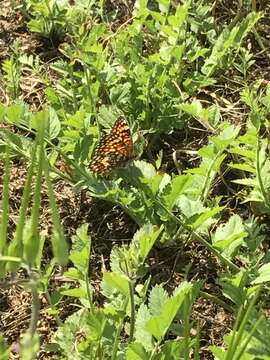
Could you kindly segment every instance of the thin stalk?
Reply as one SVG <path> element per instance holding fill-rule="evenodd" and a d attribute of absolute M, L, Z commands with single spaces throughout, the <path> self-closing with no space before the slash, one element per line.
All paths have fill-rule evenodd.
<path fill-rule="evenodd" d="M 197 325 L 196 334 L 196 341 L 193 353 L 194 360 L 200 360 L 200 352 L 199 354 L 200 348 L 200 330 L 199 325 Z"/>
<path fill-rule="evenodd" d="M 91 249 L 92 241 L 90 237 L 90 243 L 88 256 L 87 261 L 87 265 L 85 271 L 85 278 L 87 294 L 89 304 L 90 312 L 93 313 L 94 311 L 94 306 L 93 304 L 91 291 L 90 284 L 90 278 L 89 274 L 90 270 L 90 265 Z"/>
<path fill-rule="evenodd" d="M 162 204 L 162 202 L 158 200 L 155 201 L 168 213 L 168 214 L 171 218 L 183 228 L 190 232 L 197 240 L 205 246 L 208 250 L 216 255 L 220 260 L 220 261 L 233 270 L 233 271 L 238 272 L 240 269 L 228 259 L 225 257 L 216 249 L 210 244 L 200 235 L 194 230 L 190 229 L 190 227 L 186 226 L 181 220 L 168 210 L 164 204 Z"/>
<path fill-rule="evenodd" d="M 38 163 L 37 164 L 38 167 L 35 182 L 35 188 L 33 198 L 33 205 L 31 213 L 31 224 L 29 234 L 29 236 L 26 236 L 24 240 L 24 257 L 27 263 L 31 266 L 36 262 L 40 249 L 39 219 L 40 215 L 41 190 L 42 176 L 43 169 L 44 145 L 44 129 L 45 131 L 44 125 L 41 124 L 37 136 L 37 140 L 36 140 L 39 145 Z"/>
<path fill-rule="evenodd" d="M 216 303 L 217 304 L 221 306 L 225 309 L 232 313 L 234 311 L 232 307 L 230 306 L 225 302 L 220 299 L 216 296 L 205 292 L 204 291 L 200 291 L 199 294 L 204 298 Z"/>
<path fill-rule="evenodd" d="M 129 341 L 127 342 L 131 343 L 133 341 L 135 325 L 135 309 L 134 292 L 134 282 L 133 280 L 129 280 L 128 285 L 129 283 L 129 293 L 131 310 L 130 313 L 130 330 Z"/>
<path fill-rule="evenodd" d="M 262 195 L 263 195 L 264 201 L 268 209 L 270 209 L 270 204 L 267 193 L 264 186 L 262 179 L 261 173 L 260 158 L 260 143 L 259 134 L 257 140 L 256 158 L 256 170 L 259 184 Z"/>
<path fill-rule="evenodd" d="M 124 317 L 125 316 L 123 316 L 120 321 L 118 326 L 114 342 L 113 349 L 112 353 L 111 360 L 116 360 L 117 358 L 118 345 L 120 340 L 120 335 L 123 327 Z M 126 313 L 126 309 L 129 301 L 129 297 L 127 295 L 127 297 L 124 304 L 123 309 L 123 313 Z"/>
<path fill-rule="evenodd" d="M 52 304 L 51 297 L 48 291 L 46 291 L 44 295 L 45 295 L 46 299 L 48 302 L 51 308 L 56 309 L 56 307 Z M 57 314 L 54 315 L 55 319 L 56 323 L 57 323 L 58 327 L 62 326 L 63 324 L 60 318 Z"/>
<path fill-rule="evenodd" d="M 3 184 L 2 205 L 2 215 L 0 227 L 0 256 L 5 255 L 7 251 L 6 252 L 7 232 L 8 225 L 9 209 L 9 187 L 10 175 L 9 152 L 9 148 L 10 147 L 6 146 L 6 154 L 4 162 L 4 175 Z M 0 263 L 0 277 L 3 277 L 5 274 L 5 262 Z"/>
<path fill-rule="evenodd" d="M 30 281 L 30 286 L 32 294 L 32 308 L 31 319 L 29 328 L 29 332 L 32 338 L 35 334 L 37 329 L 37 325 L 39 317 L 40 308 L 40 304 L 37 287 L 36 279 L 33 278 L 33 274 L 31 274 L 32 279 Z"/>
<path fill-rule="evenodd" d="M 224 360 L 229 360 L 233 359 L 234 344 L 236 336 L 236 332 L 238 328 L 242 318 L 243 311 L 243 306 L 241 306 L 238 312 L 238 315 L 235 322 L 233 331 L 232 336 L 228 345 L 228 347 L 225 358 Z"/>
<path fill-rule="evenodd" d="M 239 312 L 237 318 L 233 333 L 232 339 L 228 347 L 228 350 L 225 357 L 225 360 L 231 360 L 236 353 L 242 337 L 251 312 L 258 297 L 260 289 L 258 290 L 256 294 L 251 301 L 247 308 L 245 312 L 243 311 L 245 310 Z M 243 318 L 242 316 L 242 312 L 244 312 Z M 238 329 L 238 327 L 239 323 L 240 325 Z"/>
<path fill-rule="evenodd" d="M 10 174 L 9 153 L 9 148 L 10 147 L 6 146 L 6 154 L 4 162 L 4 175 L 3 184 L 2 205 L 2 217 L 0 227 L 0 255 L 4 254 L 5 250 L 7 234 L 8 219 L 9 213 L 9 186 Z"/>
<path fill-rule="evenodd" d="M 19 214 L 19 219 L 13 240 L 10 245 L 8 249 L 8 255 L 16 257 L 22 257 L 23 253 L 23 241 L 22 243 L 23 236 L 23 232 L 26 220 L 27 210 L 30 198 L 31 192 L 31 187 L 32 179 L 34 171 L 34 166 L 37 148 L 37 141 L 36 141 L 33 148 L 30 165 L 27 175 L 23 193 L 21 203 Z M 8 270 L 12 271 L 16 271 L 20 264 L 12 263 L 7 264 L 7 265 Z"/>
<path fill-rule="evenodd" d="M 66 161 L 72 165 L 82 176 L 88 179 L 89 179 L 89 175 L 73 160 L 69 158 L 68 157 L 65 152 L 62 151 L 58 146 L 54 144 L 49 140 L 45 138 L 45 142 L 49 145 L 61 155 L 64 159 Z M 30 133 L 35 135 L 36 133 L 35 131 L 26 127 L 21 125 L 17 125 L 18 128 L 28 131 Z M 58 171 L 56 170 L 58 169 L 53 169 L 53 171 L 59 174 L 63 177 L 62 173 Z M 64 177 L 69 181 L 70 181 L 70 178 Z M 25 157 L 28 157 L 26 156 L 28 155 L 24 154 Z"/>
<path fill-rule="evenodd" d="M 190 335 L 189 337 L 190 331 L 189 321 L 190 303 L 190 294 L 188 294 L 188 295 L 184 301 L 183 308 L 184 306 L 184 360 L 188 360 L 190 359 L 189 352 L 189 345 Z"/>
<path fill-rule="evenodd" d="M 87 269 L 85 273 L 85 277 L 84 275 L 86 286 L 87 296 L 89 304 L 90 312 L 93 313 L 94 309 L 92 300 L 92 296 L 90 286 L 90 280 L 88 274 L 88 266 Z"/>
<path fill-rule="evenodd" d="M 67 245 L 62 227 L 60 220 L 60 216 L 57 207 L 52 184 L 49 173 L 49 164 L 47 159 L 45 159 L 44 164 L 44 172 L 46 183 L 48 190 L 48 194 L 49 200 L 52 216 L 53 229 L 53 233 L 51 238 L 53 250 L 54 255 L 59 263 L 65 265 L 68 259 L 68 252 Z"/>
<path fill-rule="evenodd" d="M 156 355 L 161 342 L 161 340 L 160 340 L 156 342 L 154 347 L 151 353 L 149 360 L 152 360 L 155 355 Z"/>
<path fill-rule="evenodd" d="M 236 360 L 240 360 L 244 357 L 241 356 L 245 354 L 244 353 L 254 333 L 258 327 L 260 323 L 263 319 L 264 316 L 262 314 L 257 320 L 256 322 L 249 333 L 249 334 L 246 339 L 240 350 L 235 359 Z"/>

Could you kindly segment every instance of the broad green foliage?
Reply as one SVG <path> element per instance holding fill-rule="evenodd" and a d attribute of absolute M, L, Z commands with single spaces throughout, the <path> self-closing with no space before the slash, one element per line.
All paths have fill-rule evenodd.
<path fill-rule="evenodd" d="M 5 95 L 0 106 L 0 158 L 4 166 L 0 214 L 0 276 L 4 281 L 7 274 L 25 268 L 29 277 L 25 286 L 31 289 L 33 300 L 31 325 L 20 340 L 20 355 L 23 360 L 35 357 L 40 350 L 54 351 L 63 359 L 101 359 L 156 360 L 200 358 L 200 332 L 198 320 L 191 316 L 193 306 L 200 295 L 217 303 L 232 314 L 233 324 L 228 330 L 222 346 L 212 345 L 209 349 L 216 359 L 254 359 L 254 354 L 261 359 L 269 359 L 269 320 L 264 316 L 270 278 L 269 254 L 265 250 L 269 231 L 270 189 L 269 130 L 270 86 L 262 79 L 251 81 L 251 72 L 257 60 L 252 46 L 247 48 L 247 43 L 260 39 L 257 30 L 264 13 L 254 11 L 253 2 L 244 1 L 235 18 L 226 24 L 216 20 L 213 3 L 204 0 L 170 1 L 137 0 L 131 9 L 131 2 L 120 1 L 121 5 L 109 6 L 106 1 L 13 0 L 11 5 L 24 15 L 29 31 L 39 36 L 46 49 L 55 48 L 61 55 L 46 62 L 46 55 L 27 55 L 22 52 L 18 43 L 14 43 L 9 57 L 1 63 L 0 89 Z M 111 249 L 109 266 L 103 270 L 100 291 L 105 300 L 102 304 L 96 302 L 96 284 L 92 278 L 92 253 L 97 256 L 91 238 L 91 228 L 86 224 L 79 226 L 68 247 L 54 192 L 54 185 L 59 179 L 69 182 L 75 191 L 86 191 L 88 196 L 102 199 L 120 207 L 139 227 L 131 242 Z M 196 252 L 198 242 L 217 262 L 218 272 L 211 282 L 219 285 L 220 293 L 206 293 L 203 283 L 209 279 L 198 279 L 197 265 L 182 263 L 177 255 L 171 268 L 179 270 L 179 283 L 169 291 L 151 275 L 150 259 L 154 247 L 162 248 L 173 245 L 184 259 L 186 249 Z M 127 117 L 134 143 L 134 159 L 125 167 L 117 169 L 104 178 L 89 172 L 88 164 L 103 132 L 109 132 L 117 117 L 123 114 Z M 14 234 L 9 229 L 11 166 L 19 159 L 26 164 L 27 172 Z M 50 344 L 43 345 L 36 328 L 39 310 L 39 295 L 45 295 L 50 306 L 45 310 L 57 321 L 57 329 Z M 24 82 L 29 77 L 42 88 L 43 102 L 35 112 L 26 101 Z M 51 232 L 46 238 L 39 228 L 43 191 L 47 194 L 52 226 Z M 66 296 L 76 299 L 80 307 L 62 323 L 59 317 L 60 301 Z M 70 281 L 53 290 L 51 285 L 56 266 L 68 264 L 63 276 Z M 43 259 L 45 241 L 51 240 L 53 260 Z M 7 359 L 9 349 L 0 337 L 0 359 Z M 182 155 L 183 163 L 177 158 L 178 152 Z M 59 159 L 65 164 L 62 168 L 58 166 Z M 236 113 L 238 117 L 231 120 L 230 115 Z M 122 6 L 127 13 L 123 19 Z"/>
<path fill-rule="evenodd" d="M 155 359 L 158 353 L 157 346 L 161 343 L 183 304 L 186 300 L 186 296 L 193 293 L 193 297 L 197 297 L 197 288 L 190 283 L 184 282 L 177 288 L 171 296 L 161 287 L 157 285 L 149 292 L 149 305 L 145 305 L 147 289 L 149 284 L 148 280 L 143 284 L 144 291 L 137 292 L 138 286 L 145 274 L 142 270 L 147 255 L 158 238 L 161 230 L 146 225 L 136 233 L 130 246 L 115 247 L 112 252 L 111 259 L 111 272 L 103 272 L 102 291 L 106 299 L 105 306 L 101 309 L 92 304 L 89 311 L 80 310 L 68 318 L 63 326 L 59 328 L 54 338 L 54 344 L 61 348 L 61 352 L 70 359 L 70 352 L 75 350 L 75 358 L 82 356 L 91 359 L 97 353 L 104 358 L 109 358 L 113 354 L 118 357 L 121 353 L 132 359 L 133 353 L 139 351 L 144 358 L 149 358 L 151 351 Z M 75 268 L 68 271 L 65 275 L 79 280 L 81 287 L 74 293 L 65 289 L 62 294 L 78 297 L 84 306 L 86 295 L 79 291 L 85 288 L 87 279 L 80 276 L 86 267 L 82 265 L 84 260 L 78 258 L 80 248 L 84 254 L 87 244 L 86 229 L 84 225 L 77 231 L 77 235 L 73 239 L 73 249 L 70 256 Z M 174 350 L 183 355 L 183 346 L 167 340 L 162 346 L 169 352 Z M 119 337 L 123 330 L 129 338 L 129 345 L 123 343 Z M 85 335 L 77 341 L 76 351 L 72 340 L 81 332 Z M 87 250 L 84 255 L 86 261 L 86 254 L 90 255 Z"/>

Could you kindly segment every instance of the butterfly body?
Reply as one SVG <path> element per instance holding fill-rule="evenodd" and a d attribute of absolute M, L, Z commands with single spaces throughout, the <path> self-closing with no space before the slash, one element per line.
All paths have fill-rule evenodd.
<path fill-rule="evenodd" d="M 121 115 L 116 121 L 111 131 L 108 135 L 104 135 L 95 151 L 94 156 L 89 166 L 90 170 L 98 174 L 103 175 L 107 175 L 115 168 L 123 166 L 126 162 L 132 158 L 133 154 L 133 143 L 129 126 L 127 120 Z"/>

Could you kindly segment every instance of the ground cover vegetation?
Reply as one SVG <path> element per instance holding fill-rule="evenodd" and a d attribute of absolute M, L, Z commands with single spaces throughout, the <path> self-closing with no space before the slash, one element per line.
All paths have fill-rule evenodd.
<path fill-rule="evenodd" d="M 1 178 L 0 247 L 0 359 L 126 359 L 130 360 L 205 359 L 233 360 L 270 359 L 270 324 L 269 301 L 270 262 L 269 255 L 270 209 L 269 113 L 270 109 L 269 62 L 270 56 L 269 27 L 270 6 L 267 1 L 145 0 L 94 1 L 90 0 L 6 0 L 1 2 L 0 27 L 0 174 Z M 117 123 L 123 130 L 113 127 L 119 117 L 126 120 Z M 97 151 L 103 133 L 107 134 Z M 105 174 L 99 172 L 105 167 L 109 169 Z"/>

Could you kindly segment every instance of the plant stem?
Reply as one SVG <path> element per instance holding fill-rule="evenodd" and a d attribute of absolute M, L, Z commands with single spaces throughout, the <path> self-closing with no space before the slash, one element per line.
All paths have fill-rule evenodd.
<path fill-rule="evenodd" d="M 260 155 L 260 148 L 261 150 L 259 135 L 258 136 L 257 140 L 256 159 L 256 170 L 259 184 L 261 192 L 263 196 L 265 204 L 268 209 L 270 209 L 270 205 L 269 201 L 268 196 L 263 183 L 261 174 Z"/>
<path fill-rule="evenodd" d="M 130 315 L 130 328 L 129 343 L 131 343 L 133 341 L 135 325 L 135 310 L 134 293 L 134 282 L 133 280 L 129 280 L 128 284 L 129 284 L 130 303 L 131 308 Z"/>
<path fill-rule="evenodd" d="M 125 316 L 123 316 L 120 321 L 118 326 L 116 334 L 114 343 L 113 348 L 111 359 L 112 360 L 116 360 L 117 358 L 118 345 L 120 340 L 120 335 L 123 327 L 124 317 Z M 126 313 L 126 309 L 129 301 L 129 297 L 127 296 L 126 300 L 125 300 L 123 312 Z"/>
<path fill-rule="evenodd" d="M 38 294 L 37 285 L 36 279 L 33 278 L 33 272 L 31 275 L 32 279 L 30 281 L 30 286 L 32 294 L 32 308 L 31 319 L 29 328 L 29 332 L 32 338 L 35 334 L 37 329 L 37 325 L 39 317 L 40 307 L 40 303 Z"/>

